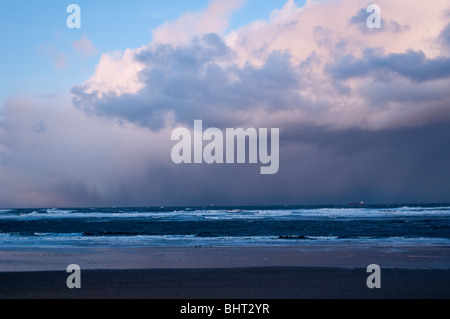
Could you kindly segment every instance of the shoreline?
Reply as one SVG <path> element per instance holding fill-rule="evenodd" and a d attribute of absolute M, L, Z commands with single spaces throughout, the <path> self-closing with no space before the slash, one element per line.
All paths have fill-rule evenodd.
<path fill-rule="evenodd" d="M 316 246 L 284 247 L 169 247 L 109 248 L 0 248 L 0 299 L 190 299 L 358 299 L 375 298 L 380 299 L 403 298 L 450 298 L 450 245 L 423 246 L 349 246 Z M 65 271 L 69 264 L 78 264 L 81 269 L 81 289 L 68 289 L 65 282 L 70 274 Z M 381 289 L 369 289 L 365 283 L 369 275 L 365 269 L 371 264 L 378 264 L 381 268 Z"/>

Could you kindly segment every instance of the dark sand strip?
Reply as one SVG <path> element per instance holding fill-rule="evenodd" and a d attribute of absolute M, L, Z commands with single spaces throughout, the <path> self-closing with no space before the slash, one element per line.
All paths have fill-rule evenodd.
<path fill-rule="evenodd" d="M 299 267 L 266 267 L 262 268 L 188 269 L 111 270 L 82 270 L 81 289 L 68 289 L 66 285 L 67 274 L 63 271 L 35 272 L 8 272 L 0 273 L 0 298 L 28 299 L 35 298 L 68 299 L 72 298 L 107 299 L 231 299 L 283 299 L 368 298 L 440 298 L 450 298 L 450 270 L 399 269 L 393 268 L 382 270 L 382 289 L 370 289 L 365 285 L 368 274 L 364 268 L 349 269 L 341 268 Z"/>

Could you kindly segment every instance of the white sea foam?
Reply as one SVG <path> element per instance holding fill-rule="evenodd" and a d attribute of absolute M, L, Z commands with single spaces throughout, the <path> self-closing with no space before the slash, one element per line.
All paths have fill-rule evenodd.
<path fill-rule="evenodd" d="M 250 209 L 235 209 L 231 210 L 215 209 L 180 210 L 168 211 L 138 211 L 128 210 L 102 211 L 99 209 L 80 210 L 52 209 L 27 211 L 21 210 L 0 210 L 0 220 L 15 219 L 26 220 L 64 218 L 90 218 L 94 219 L 105 218 L 113 219 L 116 218 L 146 218 L 172 220 L 226 220 L 273 219 L 275 220 L 280 219 L 284 220 L 318 218 L 341 219 L 378 218 L 393 218 L 413 216 L 450 216 L 450 207 L 405 207 L 395 208 L 367 208 L 363 207 L 351 208 L 320 208 L 314 209 L 310 208 L 306 209 Z"/>
<path fill-rule="evenodd" d="M 200 246 L 209 247 L 270 246 L 297 246 L 312 245 L 316 246 L 325 245 L 394 245 L 435 244 L 450 245 L 450 239 L 442 238 L 426 238 L 420 237 L 416 238 L 398 237 L 374 238 L 365 237 L 351 238 L 339 238 L 335 236 L 310 236 L 303 238 L 281 238 L 277 236 L 232 236 L 210 237 L 200 237 L 193 235 L 143 235 L 121 236 L 86 236 L 81 233 L 36 233 L 33 235 L 22 235 L 14 233 L 0 233 L 0 247 L 39 247 L 43 248 L 50 247 L 165 247 L 193 247 Z"/>

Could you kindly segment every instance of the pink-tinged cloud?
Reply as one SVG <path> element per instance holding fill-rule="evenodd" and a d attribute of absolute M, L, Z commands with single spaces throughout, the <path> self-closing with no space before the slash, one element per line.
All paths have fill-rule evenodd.
<path fill-rule="evenodd" d="M 59 51 L 54 45 L 42 45 L 37 48 L 38 52 L 48 57 L 52 63 L 55 69 L 61 70 L 66 68 L 67 66 L 68 68 L 68 60 L 67 55 L 63 52 Z"/>
<path fill-rule="evenodd" d="M 72 44 L 76 52 L 77 52 L 86 57 L 89 57 L 95 55 L 98 51 L 97 47 L 94 44 L 91 40 L 86 37 L 84 37 L 79 40 L 73 41 L 72 40 Z"/>
<path fill-rule="evenodd" d="M 155 129 L 162 127 L 169 116 L 176 122 L 189 123 L 200 116 L 213 122 L 258 125 L 270 119 L 274 121 L 273 125 L 314 125 L 335 129 L 361 128 L 371 130 L 419 126 L 430 123 L 450 120 L 448 109 L 449 96 L 447 90 L 442 89 L 435 96 L 436 90 L 450 85 L 450 57 L 442 40 L 446 35 L 448 1 L 435 1 L 432 6 L 424 2 L 379 0 L 383 24 L 382 29 L 368 29 L 366 23 L 367 17 L 366 2 L 352 0 L 309 2 L 303 7 L 297 7 L 293 0 L 289 0 L 281 10 L 275 10 L 267 21 L 256 21 L 222 36 L 219 31 L 225 23 L 211 24 L 203 22 L 217 15 L 223 16 L 239 5 L 236 1 L 226 5 L 221 1 L 213 1 L 204 11 L 185 15 L 156 29 L 153 43 L 138 49 L 129 49 L 112 60 L 110 54 L 104 55 L 94 75 L 85 84 L 73 88 L 75 105 L 92 114 L 117 118 Z M 381 100 L 375 96 L 382 85 L 403 88 L 391 99 Z M 422 82 L 424 88 L 434 88 L 430 92 L 422 90 L 423 95 L 415 100 L 408 99 L 406 95 L 416 91 L 418 81 Z"/>
<path fill-rule="evenodd" d="M 188 12 L 184 14 L 176 20 L 166 22 L 154 30 L 153 31 L 153 42 L 160 44 L 177 44 L 191 40 L 195 36 L 199 36 L 210 33 L 216 33 L 221 34 L 225 31 L 229 24 L 229 19 L 232 12 L 242 7 L 246 0 L 212 0 L 205 10 L 198 12 Z"/>

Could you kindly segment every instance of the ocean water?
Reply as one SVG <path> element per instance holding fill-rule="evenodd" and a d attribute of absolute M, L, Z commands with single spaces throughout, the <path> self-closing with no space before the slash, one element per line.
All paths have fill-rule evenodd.
<path fill-rule="evenodd" d="M 114 247 L 177 246 L 189 247 L 202 246 L 277 246 L 339 244 L 450 244 L 450 205 L 375 205 L 349 206 L 290 206 L 256 207 L 156 207 L 124 208 L 6 209 L 0 210 L 0 248 L 20 247 Z"/>

